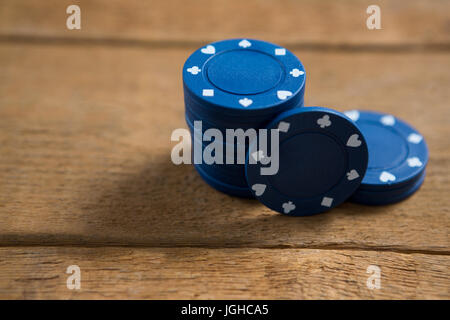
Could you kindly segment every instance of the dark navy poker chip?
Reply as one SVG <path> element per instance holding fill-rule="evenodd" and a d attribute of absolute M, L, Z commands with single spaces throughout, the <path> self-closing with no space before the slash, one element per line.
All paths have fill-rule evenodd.
<path fill-rule="evenodd" d="M 262 115 L 270 115 L 300 104 L 303 98 L 305 79 L 305 70 L 298 58 L 285 48 L 263 41 L 251 39 L 230 39 L 209 44 L 194 52 L 187 60 L 183 68 L 183 80 L 186 104 L 198 108 L 197 113 L 207 118 L 210 112 L 214 115 L 210 117 L 219 119 L 218 115 L 256 117 Z"/>
<path fill-rule="evenodd" d="M 306 216 L 326 211 L 340 204 L 352 195 L 359 186 L 366 171 L 368 160 L 368 151 L 364 137 L 356 125 L 347 117 L 343 114 L 330 109 L 319 107 L 304 107 L 287 111 L 279 115 L 268 125 L 267 129 L 277 129 L 279 133 L 279 168 L 275 174 L 267 175 L 262 173 L 262 168 L 268 168 L 274 164 L 263 164 L 263 159 L 269 157 L 270 147 L 266 155 L 257 142 L 251 145 L 247 156 L 246 171 L 246 176 L 249 187 L 256 198 L 269 208 L 284 214 L 296 216 Z M 272 137 L 268 133 L 267 146 L 272 146 Z"/>
<path fill-rule="evenodd" d="M 424 138 L 418 131 L 408 124 L 392 115 L 370 111 L 352 110 L 344 113 L 352 119 L 361 131 L 366 139 L 369 152 L 369 159 L 368 168 L 361 184 L 360 189 L 364 190 L 383 191 L 405 187 L 412 186 L 420 179 L 422 174 L 425 170 L 428 160 L 428 149 Z"/>

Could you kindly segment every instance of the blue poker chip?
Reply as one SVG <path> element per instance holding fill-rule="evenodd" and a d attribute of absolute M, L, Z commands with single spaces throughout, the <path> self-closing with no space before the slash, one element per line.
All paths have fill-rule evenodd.
<path fill-rule="evenodd" d="M 248 189 L 247 182 L 245 176 L 245 168 L 244 165 L 241 171 L 240 175 L 232 174 L 223 170 L 220 170 L 221 166 L 217 165 L 210 165 L 203 163 L 201 164 L 195 165 L 212 178 L 216 180 L 227 184 L 231 186 L 236 187 Z"/>
<path fill-rule="evenodd" d="M 231 188 L 235 187 L 248 189 L 248 187 L 245 176 L 245 164 L 239 164 L 237 160 L 237 149 L 236 145 L 222 143 L 222 154 L 218 159 L 222 159 L 222 163 L 206 163 L 203 158 L 201 163 L 195 164 L 197 168 L 201 170 L 204 175 L 207 175 L 209 178 L 229 186 Z M 198 145 L 195 142 L 199 142 L 202 154 L 208 146 L 210 142 L 199 141 L 193 132 L 194 128 L 187 117 L 186 121 L 190 129 L 192 146 Z M 217 150 L 213 149 L 212 148 L 211 153 L 212 157 L 216 155 Z M 231 150 L 227 148 L 232 148 L 233 155 L 226 155 Z M 191 153 L 193 164 L 194 162 L 194 152 Z M 232 161 L 232 163 L 227 163 L 227 161 Z"/>
<path fill-rule="evenodd" d="M 368 160 L 368 151 L 364 137 L 356 125 L 347 117 L 343 114 L 330 109 L 319 107 L 305 107 L 287 111 L 281 114 L 270 123 L 267 128 L 279 130 L 279 167 L 277 172 L 264 173 L 262 169 L 274 164 L 263 164 L 263 159 L 274 156 L 259 150 L 260 146 L 256 143 L 251 144 L 247 155 L 246 176 L 249 187 L 256 198 L 269 208 L 284 214 L 296 216 L 303 216 L 315 214 L 326 211 L 340 204 L 352 195 L 359 186 L 366 171 Z M 268 134 L 267 145 L 272 147 L 272 136 Z"/>
<path fill-rule="evenodd" d="M 368 169 L 360 186 L 360 190 L 383 191 L 404 187 L 406 188 L 414 186 L 417 181 L 421 178 L 428 161 L 428 149 L 424 138 L 418 131 L 408 124 L 401 120 L 391 115 L 382 113 L 358 110 L 352 110 L 344 113 L 353 120 L 363 134 L 367 142 L 369 153 L 369 158 Z"/>
<path fill-rule="evenodd" d="M 273 115 L 291 107 L 298 106 L 302 103 L 305 83 L 305 69 L 297 57 L 288 50 L 275 44 L 253 39 L 230 39 L 209 44 L 195 51 L 187 60 L 183 68 L 183 80 L 186 104 L 200 115 L 214 119 L 227 116 L 249 117 L 250 124 L 252 118 L 264 115 Z"/>
<path fill-rule="evenodd" d="M 225 135 L 226 129 L 235 129 L 240 128 L 244 130 L 251 128 L 264 128 L 280 111 L 274 113 L 269 115 L 257 115 L 249 114 L 245 116 L 224 116 L 220 114 L 216 114 L 212 109 L 205 113 L 200 105 L 191 101 L 185 101 L 185 110 L 186 118 L 192 123 L 195 121 L 203 121 L 203 131 L 212 128 L 219 129 Z M 303 96 L 296 105 L 287 106 L 281 111 L 285 111 L 297 107 L 303 107 Z"/>
<path fill-rule="evenodd" d="M 221 164 L 210 164 L 223 171 L 233 175 L 239 175 L 245 178 L 245 159 L 238 161 L 238 155 L 242 146 L 245 150 L 244 154 L 247 153 L 250 140 L 251 139 L 247 138 L 243 141 L 235 137 L 232 141 L 227 141 L 224 133 L 222 138 L 226 141 L 222 141 L 222 156 L 219 158 L 223 159 Z M 202 139 L 204 140 L 200 141 L 202 148 L 202 152 L 210 144 L 216 140 L 215 136 L 208 133 L 204 127 L 209 128 L 207 122 L 201 121 L 202 129 Z M 200 140 L 194 133 L 194 125 L 186 112 L 185 119 L 190 131 L 192 139 L 192 146 L 195 146 L 194 142 Z M 215 152 L 212 152 L 213 156 L 215 156 Z"/>
<path fill-rule="evenodd" d="M 247 186 L 245 187 L 234 186 L 226 183 L 222 181 L 216 179 L 207 174 L 199 165 L 194 165 L 195 168 L 204 181 L 208 183 L 212 187 L 217 190 L 229 195 L 241 197 L 246 198 L 254 198 Z"/>
<path fill-rule="evenodd" d="M 420 188 L 424 181 L 425 177 L 425 170 L 412 184 L 401 187 L 400 188 L 383 191 L 378 191 L 359 189 L 354 193 L 350 199 L 350 201 L 361 204 L 370 205 L 383 205 L 392 204 L 403 200 L 409 197 L 416 192 Z"/>

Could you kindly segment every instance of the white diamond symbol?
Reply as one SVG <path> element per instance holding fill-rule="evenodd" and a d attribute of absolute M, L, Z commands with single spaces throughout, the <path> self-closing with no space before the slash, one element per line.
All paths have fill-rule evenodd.
<path fill-rule="evenodd" d="M 281 121 L 278 126 L 278 130 L 282 132 L 287 132 L 289 130 L 290 124 L 290 123 L 282 121 Z"/>
<path fill-rule="evenodd" d="M 395 118 L 391 115 L 386 115 L 384 116 L 383 116 L 380 120 L 383 125 L 388 126 L 393 126 L 395 123 Z"/>
<path fill-rule="evenodd" d="M 323 197 L 321 204 L 323 206 L 327 207 L 331 207 L 333 200 L 333 198 L 325 197 Z"/>
<path fill-rule="evenodd" d="M 204 96 L 208 96 L 210 97 L 214 96 L 214 90 L 212 89 L 203 89 L 202 95 Z"/>
<path fill-rule="evenodd" d="M 286 55 L 286 49 L 284 48 L 276 48 L 275 51 L 275 55 L 282 56 Z"/>

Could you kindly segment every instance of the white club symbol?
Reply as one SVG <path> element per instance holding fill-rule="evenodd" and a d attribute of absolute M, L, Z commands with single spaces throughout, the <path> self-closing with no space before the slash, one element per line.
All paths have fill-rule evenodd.
<path fill-rule="evenodd" d="M 322 128 L 323 128 L 327 127 L 331 125 L 331 123 L 329 115 L 324 115 L 323 117 L 318 119 L 317 122 L 318 125 Z"/>
<path fill-rule="evenodd" d="M 300 77 L 299 76 L 304 74 L 305 72 L 300 70 L 296 68 L 295 68 L 291 70 L 290 73 L 292 76 L 296 78 L 296 77 Z"/>
<path fill-rule="evenodd" d="M 395 175 L 391 174 L 390 172 L 384 171 L 380 174 L 379 179 L 380 181 L 385 183 L 390 182 L 392 182 L 396 180 L 396 179 Z"/>
<path fill-rule="evenodd" d="M 187 71 L 193 75 L 196 75 L 202 71 L 200 70 L 202 69 L 198 68 L 198 66 L 194 66 L 192 67 L 187 69 Z"/>
<path fill-rule="evenodd" d="M 288 202 L 282 204 L 283 212 L 286 214 L 288 214 L 290 211 L 295 210 L 296 206 L 295 205 L 292 201 L 288 201 Z"/>

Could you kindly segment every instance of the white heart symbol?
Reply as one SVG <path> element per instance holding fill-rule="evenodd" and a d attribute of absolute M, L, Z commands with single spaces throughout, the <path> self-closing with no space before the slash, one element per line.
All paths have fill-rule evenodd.
<path fill-rule="evenodd" d="M 318 119 L 317 122 L 318 125 L 322 128 L 323 128 L 327 127 L 331 125 L 331 120 L 330 122 L 329 118 L 330 120 L 329 115 L 324 115 L 323 117 Z"/>
<path fill-rule="evenodd" d="M 357 121 L 359 118 L 360 114 L 358 110 L 349 110 L 351 111 L 346 111 L 344 114 L 348 117 L 353 121 Z"/>
<path fill-rule="evenodd" d="M 421 142 L 423 138 L 422 136 L 416 133 L 412 133 L 407 137 L 408 141 L 412 143 L 417 144 Z"/>
<path fill-rule="evenodd" d="M 408 158 L 407 160 L 409 168 L 410 167 L 420 167 L 424 164 L 420 161 L 420 159 L 416 157 L 411 157 L 413 158 Z"/>
<path fill-rule="evenodd" d="M 358 134 L 355 134 L 351 135 L 347 142 L 347 146 L 352 147 L 358 147 L 362 144 L 361 140 L 357 139 L 359 138 L 359 136 Z"/>
<path fill-rule="evenodd" d="M 395 181 L 396 179 L 396 177 L 392 174 L 386 171 L 383 171 L 380 175 L 379 180 L 380 178 L 380 181 L 384 182 Z"/>
<path fill-rule="evenodd" d="M 332 198 L 327 197 L 323 197 L 321 204 L 322 206 L 331 207 L 332 203 L 334 199 Z"/>
<path fill-rule="evenodd" d="M 384 116 L 383 116 L 380 120 L 383 125 L 388 126 L 393 126 L 395 123 L 395 118 L 391 115 L 386 115 Z"/>
<path fill-rule="evenodd" d="M 287 132 L 289 130 L 290 124 L 286 122 L 282 121 L 281 121 L 278 126 L 278 130 L 282 132 Z"/>
<path fill-rule="evenodd" d="M 244 99 L 240 99 L 239 102 L 242 106 L 247 107 L 253 103 L 253 101 L 252 100 L 247 98 L 242 98 Z"/>
<path fill-rule="evenodd" d="M 295 204 L 291 201 L 288 202 L 284 203 L 283 202 L 282 207 L 285 214 L 286 214 L 295 209 L 296 208 Z"/>
<path fill-rule="evenodd" d="M 210 45 L 205 46 L 207 47 L 201 49 L 201 52 L 205 54 L 215 54 L 216 51 L 214 46 Z"/>
<path fill-rule="evenodd" d="M 359 176 L 358 172 L 354 169 L 350 170 L 352 171 L 347 172 L 347 179 L 350 181 L 358 178 Z"/>
<path fill-rule="evenodd" d="M 241 47 L 246 48 L 251 46 L 251 43 L 247 40 L 245 39 L 241 41 L 240 40 L 239 45 Z"/>
<path fill-rule="evenodd" d="M 292 92 L 285 90 L 279 90 L 278 92 L 277 90 L 277 95 L 280 100 L 284 100 L 288 97 L 292 96 Z"/>
<path fill-rule="evenodd" d="M 305 72 L 300 70 L 296 68 L 295 68 L 291 70 L 290 73 L 293 77 L 299 77 L 299 76 L 304 74 Z"/>
<path fill-rule="evenodd" d="M 257 196 L 261 196 L 264 192 L 266 188 L 266 185 L 264 184 L 254 184 L 252 187 L 252 188 L 255 192 L 256 197 Z"/>

